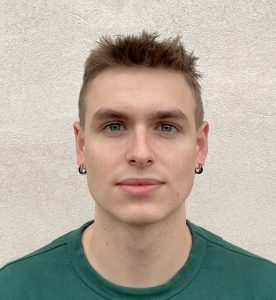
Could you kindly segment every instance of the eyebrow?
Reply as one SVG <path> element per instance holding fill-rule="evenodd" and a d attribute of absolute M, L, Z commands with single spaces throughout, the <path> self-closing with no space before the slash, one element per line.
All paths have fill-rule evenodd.
<path fill-rule="evenodd" d="M 154 112 L 153 112 L 146 114 L 148 119 L 156 119 L 160 120 L 165 119 L 175 119 L 181 121 L 188 122 L 188 119 L 186 115 L 179 109 L 173 109 L 171 110 L 161 110 Z M 127 120 L 131 119 L 131 115 L 125 112 L 117 110 L 111 109 L 99 109 L 93 116 L 93 120 L 97 121 L 101 121 L 106 119 L 110 119 L 115 118 L 113 119 Z"/>

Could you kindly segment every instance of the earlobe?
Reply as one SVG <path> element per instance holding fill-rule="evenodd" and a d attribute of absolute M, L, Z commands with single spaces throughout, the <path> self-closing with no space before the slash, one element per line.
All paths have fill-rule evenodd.
<path fill-rule="evenodd" d="M 75 138 L 75 142 L 77 159 L 77 164 L 79 165 L 84 162 L 84 147 L 85 149 L 84 142 L 84 134 L 83 130 L 78 121 L 76 121 L 73 125 Z"/>
<path fill-rule="evenodd" d="M 208 142 L 209 124 L 205 121 L 204 121 L 198 130 L 197 143 L 197 159 L 196 161 L 197 165 L 200 164 L 204 165 L 208 152 Z"/>

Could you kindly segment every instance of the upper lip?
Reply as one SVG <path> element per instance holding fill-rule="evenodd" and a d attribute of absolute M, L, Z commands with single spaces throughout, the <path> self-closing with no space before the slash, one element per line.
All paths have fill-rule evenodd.
<path fill-rule="evenodd" d="M 118 184 L 129 185 L 151 185 L 165 183 L 157 179 L 151 178 L 128 178 L 118 183 Z"/>

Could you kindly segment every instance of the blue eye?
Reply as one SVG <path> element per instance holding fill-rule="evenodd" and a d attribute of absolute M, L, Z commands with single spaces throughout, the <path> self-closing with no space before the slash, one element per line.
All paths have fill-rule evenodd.
<path fill-rule="evenodd" d="M 161 124 L 162 131 L 167 132 L 171 132 L 176 130 L 176 127 L 170 124 Z"/>
<path fill-rule="evenodd" d="M 108 125 L 104 127 L 104 129 L 109 128 L 111 132 L 112 131 L 119 131 L 122 125 L 118 123 L 110 123 L 112 124 L 108 124 Z"/>

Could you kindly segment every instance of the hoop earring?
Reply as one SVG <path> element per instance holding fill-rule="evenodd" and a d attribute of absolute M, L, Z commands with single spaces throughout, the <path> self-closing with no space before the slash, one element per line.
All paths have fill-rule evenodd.
<path fill-rule="evenodd" d="M 202 164 L 199 163 L 199 164 L 198 168 L 195 168 L 195 173 L 197 174 L 201 174 L 203 172 L 203 168 Z"/>
<path fill-rule="evenodd" d="M 82 164 L 81 163 L 78 169 L 78 170 L 81 175 L 85 175 L 87 172 L 83 163 Z"/>

